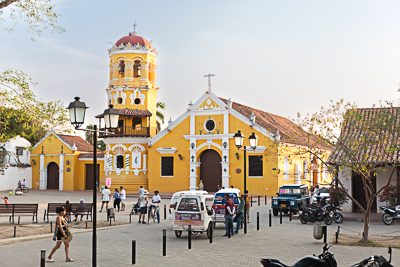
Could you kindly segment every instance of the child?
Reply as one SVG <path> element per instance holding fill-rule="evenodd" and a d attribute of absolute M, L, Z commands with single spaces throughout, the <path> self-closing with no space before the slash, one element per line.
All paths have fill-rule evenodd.
<path fill-rule="evenodd" d="M 5 202 L 5 204 L 9 204 L 8 197 L 3 197 L 5 198 L 0 198 L 3 199 Z"/>

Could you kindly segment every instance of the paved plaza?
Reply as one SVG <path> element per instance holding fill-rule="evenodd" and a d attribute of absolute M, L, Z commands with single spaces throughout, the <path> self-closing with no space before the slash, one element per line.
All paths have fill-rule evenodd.
<path fill-rule="evenodd" d="M 176 238 L 168 220 L 163 220 L 163 209 L 161 209 L 161 224 L 139 225 L 137 221 L 137 215 L 132 217 L 132 224 L 125 225 L 98 231 L 98 266 L 126 266 L 131 265 L 131 249 L 132 239 L 137 241 L 137 266 L 194 266 L 198 264 L 204 264 L 216 266 L 261 266 L 259 259 L 265 257 L 278 258 L 286 264 L 293 264 L 304 255 L 321 254 L 323 245 L 321 240 L 315 240 L 312 235 L 313 228 L 312 224 L 303 225 L 297 220 L 290 222 L 286 215 L 283 219 L 283 224 L 279 225 L 279 217 L 273 217 L 273 227 L 268 228 L 268 212 L 269 206 L 262 203 L 260 207 L 254 204 L 251 210 L 251 222 L 248 226 L 248 234 L 244 235 L 242 229 L 239 234 L 229 239 L 222 236 L 225 230 L 223 224 L 219 224 L 215 230 L 213 244 L 209 244 L 206 234 L 193 236 L 192 249 L 188 249 L 187 233 L 183 233 L 182 238 Z M 20 266 L 39 266 L 41 249 L 46 249 L 48 255 L 54 244 L 50 236 L 46 238 L 0 246 L 0 261 L 2 266 L 14 266 L 17 261 Z M 39 222 L 42 222 L 45 203 L 52 202 L 65 202 L 66 198 L 73 203 L 84 197 L 86 203 L 91 201 L 91 192 L 63 192 L 47 190 L 48 191 L 32 191 L 27 196 L 10 198 L 10 203 L 40 203 L 39 210 Z M 76 262 L 66 264 L 64 251 L 60 249 L 54 256 L 55 263 L 46 263 L 46 266 L 91 266 L 91 232 L 75 233 L 71 244 L 70 255 Z M 368 248 L 333 245 L 330 251 L 334 254 L 339 266 L 350 266 L 372 255 L 383 255 L 387 257 L 387 248 Z M 400 236 L 400 224 L 386 226 L 381 223 L 371 223 L 371 234 L 384 234 Z M 349 234 L 362 231 L 363 224 L 356 222 L 344 222 L 341 226 L 341 232 Z M 128 200 L 126 211 L 117 213 L 117 221 L 123 221 L 128 222 L 130 209 L 134 200 L 132 198 Z M 162 229 L 167 229 L 167 257 L 162 256 Z M 399 249 L 393 249 L 393 266 L 400 266 L 400 253 Z M 260 212 L 261 231 L 256 230 L 256 212 Z M 328 234 L 333 234 L 337 228 L 337 224 L 328 227 Z M 98 221 L 106 220 L 105 212 L 98 214 Z M 7 218 L 0 216 L 0 223 L 7 224 Z M 169 204 L 169 200 L 164 199 L 161 206 Z M 29 219 L 25 218 L 21 222 L 29 224 Z"/>

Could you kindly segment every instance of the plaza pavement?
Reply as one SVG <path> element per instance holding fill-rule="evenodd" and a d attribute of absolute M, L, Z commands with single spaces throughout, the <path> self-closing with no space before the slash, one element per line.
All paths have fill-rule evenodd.
<path fill-rule="evenodd" d="M 136 240 L 137 246 L 137 266 L 193 266 L 205 264 L 211 266 L 261 266 L 259 260 L 264 257 L 277 258 L 289 265 L 293 264 L 304 255 L 321 254 L 323 245 L 321 240 L 315 240 L 312 236 L 313 224 L 302 225 L 298 220 L 290 222 L 288 216 L 283 216 L 283 224 L 279 225 L 279 217 L 273 217 L 273 227 L 268 228 L 268 212 L 269 206 L 253 204 L 251 211 L 251 222 L 248 226 L 248 232 L 245 236 L 242 231 L 230 239 L 222 237 L 225 231 L 223 223 L 216 226 L 213 244 L 209 244 L 206 234 L 193 236 L 192 241 L 192 249 L 188 250 L 187 233 L 183 233 L 181 238 L 176 238 L 168 220 L 163 220 L 163 212 L 161 208 L 161 224 L 139 225 L 137 221 L 137 215 L 132 217 L 133 223 L 124 226 L 98 231 L 98 266 L 126 266 L 131 265 L 131 246 L 132 240 Z M 19 266 L 39 266 L 41 249 L 46 249 L 47 255 L 55 244 L 49 236 L 48 238 L 0 246 L 0 266 L 14 266 L 17 261 Z M 53 263 L 46 263 L 46 266 L 91 266 L 91 232 L 76 233 L 71 243 L 70 256 L 75 259 L 75 263 L 66 263 L 63 249 L 58 250 L 53 258 L 57 261 Z M 46 202 L 64 202 L 66 198 L 73 202 L 77 202 L 80 198 L 84 198 L 86 203 L 91 201 L 91 192 L 63 192 L 47 190 L 49 191 L 32 191 L 26 197 L 10 197 L 11 203 L 25 203 L 30 202 L 39 203 L 44 207 Z M 350 266 L 372 255 L 382 255 L 387 258 L 387 248 L 368 248 L 333 245 L 330 251 L 334 254 L 339 266 Z M 370 234 L 386 234 L 400 236 L 400 224 L 386 226 L 381 223 L 371 223 Z M 362 233 L 363 223 L 353 222 L 344 222 L 341 226 L 341 233 Z M 117 213 L 117 221 L 129 221 L 129 212 L 134 199 L 128 199 L 127 211 Z M 162 229 L 167 229 L 167 257 L 162 257 Z M 393 266 L 400 266 L 400 249 L 393 249 Z M 260 212 L 260 219 L 261 231 L 256 230 L 256 212 Z M 337 224 L 328 227 L 328 234 L 333 234 L 337 228 Z M 99 213 L 99 220 L 105 220 L 105 213 Z M 39 218 L 41 222 L 44 208 L 40 208 Z M 164 199 L 161 206 L 169 204 L 169 200 Z M 0 217 L 0 223 L 6 223 L 7 219 Z"/>

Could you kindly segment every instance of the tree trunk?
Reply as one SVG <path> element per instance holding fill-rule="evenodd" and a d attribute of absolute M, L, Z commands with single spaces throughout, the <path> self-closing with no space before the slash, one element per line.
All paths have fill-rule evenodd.
<path fill-rule="evenodd" d="M 370 214 L 370 209 L 367 209 L 364 214 L 364 229 L 362 235 L 362 240 L 363 242 L 367 242 L 368 240 L 369 230 Z"/>

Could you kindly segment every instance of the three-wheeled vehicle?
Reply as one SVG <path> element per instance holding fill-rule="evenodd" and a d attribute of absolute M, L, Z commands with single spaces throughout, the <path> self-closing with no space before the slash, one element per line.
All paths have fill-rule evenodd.
<path fill-rule="evenodd" d="M 175 205 L 174 211 L 175 210 L 173 219 L 172 228 L 175 232 L 176 237 L 181 237 L 183 231 L 188 231 L 188 226 L 191 225 L 191 232 L 195 234 L 207 232 L 207 237 L 210 238 L 211 233 L 213 230 L 212 213 L 213 213 L 209 206 L 211 207 L 214 197 L 213 195 L 205 195 L 189 194 L 185 194 L 180 196 Z"/>

